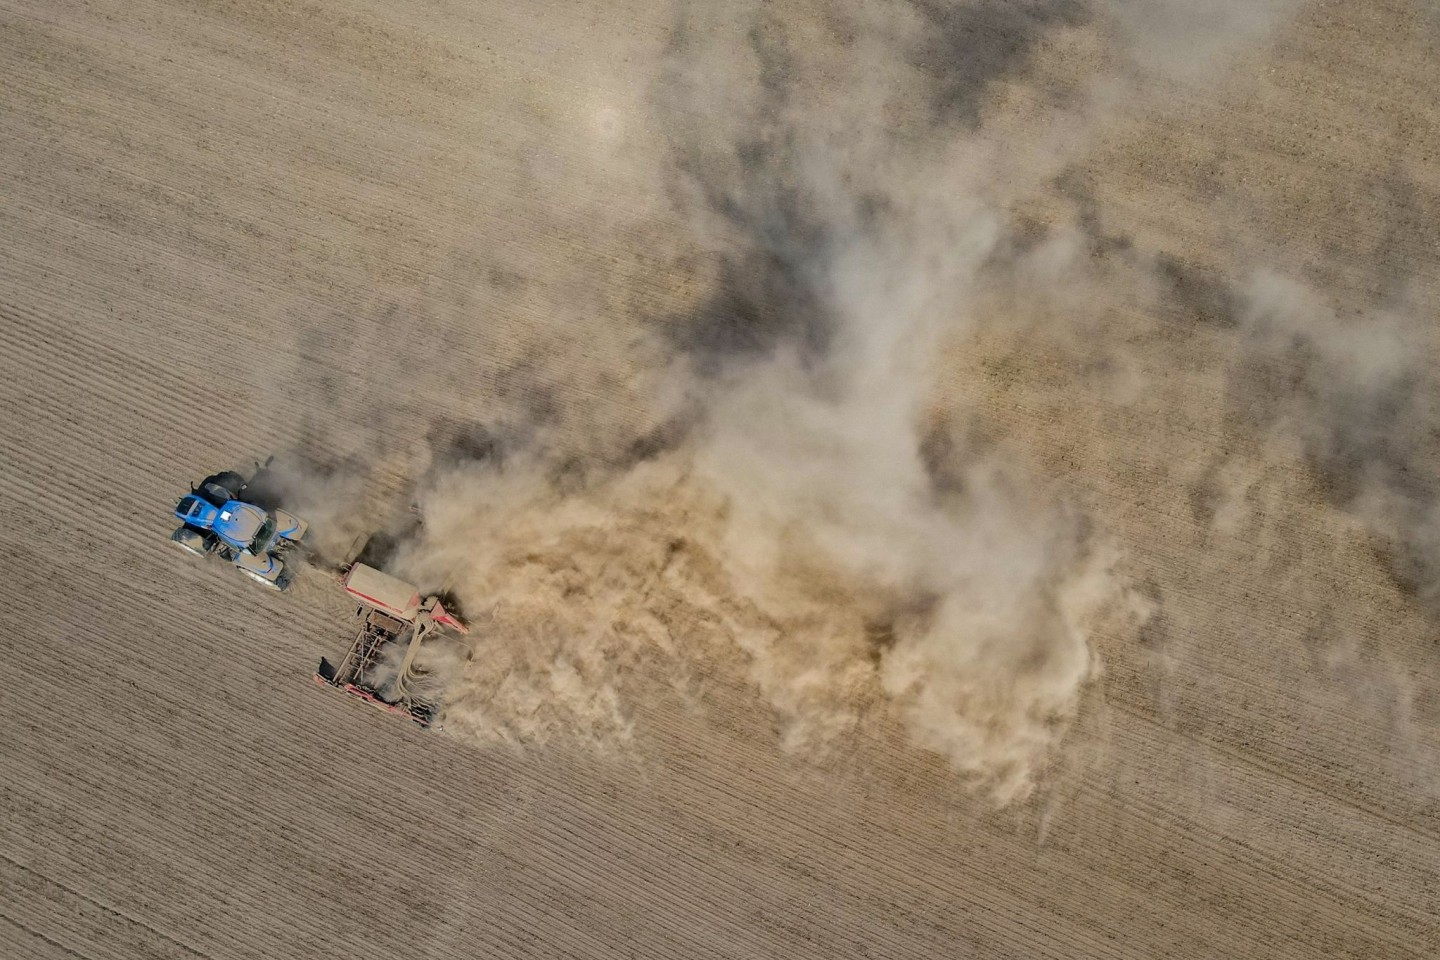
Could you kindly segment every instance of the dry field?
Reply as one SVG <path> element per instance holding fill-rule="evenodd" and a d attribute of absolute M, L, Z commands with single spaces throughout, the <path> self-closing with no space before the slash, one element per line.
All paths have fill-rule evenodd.
<path fill-rule="evenodd" d="M 469 0 L 0 0 L 0 596 L 8 629 L 0 648 L 0 956 L 20 958 L 223 957 L 1432 957 L 1440 954 L 1440 688 L 1435 402 L 1440 253 L 1440 11 L 1404 0 L 1224 5 L 1234 31 L 1155 15 L 1126 40 L 1126 3 L 874 3 L 875 22 L 798 2 L 789 10 L 637 0 L 511 4 Z M 854 169 L 876 175 L 856 223 L 903 215 L 903 184 L 956 168 L 999 233 L 969 274 L 962 330 L 947 339 L 927 405 L 956 430 L 951 449 L 995 458 L 1109 545 L 1133 615 L 1098 617 L 1087 636 L 1098 662 L 1073 711 L 1039 721 L 1064 742 L 1008 805 L 912 740 L 905 716 L 877 707 L 823 754 L 781 749 L 786 726 L 736 650 L 696 654 L 684 684 L 637 659 L 616 682 L 630 732 L 622 743 L 587 741 L 580 712 L 515 746 L 484 739 L 479 718 L 432 736 L 311 685 L 314 661 L 345 643 L 350 611 L 316 568 L 281 596 L 173 550 L 166 510 L 187 480 L 273 452 L 309 463 L 382 517 L 416 477 L 474 452 L 477 424 L 564 455 L 570 494 L 684 454 L 701 428 L 653 399 L 677 361 L 722 369 L 809 333 L 766 318 L 803 304 L 794 253 L 835 240 L 787 139 L 852 114 L 872 123 L 840 131 Z M 500 613 L 476 647 L 472 694 L 492 689 L 487 663 L 527 664 Z M 908 239 L 945 224 L 950 202 L 929 200 Z M 317 535 L 341 538 L 342 509 L 316 503 Z M 776 230 L 783 239 L 764 256 L 736 243 Z M 886 29 L 907 66 L 887 69 Z"/>

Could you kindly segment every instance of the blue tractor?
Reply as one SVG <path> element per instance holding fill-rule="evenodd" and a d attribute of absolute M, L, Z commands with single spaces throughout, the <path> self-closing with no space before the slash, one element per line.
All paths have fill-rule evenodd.
<path fill-rule="evenodd" d="M 235 565 L 241 573 L 270 588 L 284 590 L 289 586 L 293 572 L 281 559 L 283 552 L 304 538 L 308 524 L 283 510 L 263 507 L 253 501 L 261 498 L 246 495 L 255 478 L 248 481 L 239 473 L 228 471 L 210 476 L 179 500 L 174 512 L 182 524 L 171 537 L 172 542 L 199 557 L 216 556 Z"/>

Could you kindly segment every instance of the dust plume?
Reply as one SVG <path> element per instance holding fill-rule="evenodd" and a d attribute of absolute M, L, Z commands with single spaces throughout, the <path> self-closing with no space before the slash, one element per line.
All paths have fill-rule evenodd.
<path fill-rule="evenodd" d="M 899 723 L 915 746 L 941 754 L 963 777 L 1002 802 L 1027 797 L 1052 758 L 1099 666 L 1089 643 L 1095 629 L 1132 634 L 1147 612 L 1122 575 L 1123 558 L 1060 486 L 1010 463 L 1005 443 L 976 443 L 967 406 L 937 386 L 940 361 L 988 322 L 973 295 L 984 274 L 1018 247 L 1000 202 L 1016 188 L 1005 180 L 1006 146 L 984 135 L 996 90 L 1013 90 L 1046 44 L 1120 45 L 1110 54 L 1131 64 L 1127 35 L 1106 7 L 1061 2 L 948 4 L 920 2 L 877 11 L 865 4 L 730 7 L 680 4 L 667 56 L 653 71 L 649 109 L 666 136 L 655 174 L 685 232 L 673 265 L 705 293 L 684 312 L 649 318 L 619 383 L 651 393 L 643 417 L 610 421 L 584 411 L 585 431 L 630 437 L 604 446 L 567 434 L 568 409 L 550 405 L 543 420 L 494 425 L 492 442 L 419 471 L 423 526 L 398 545 L 389 566 L 427 587 L 448 590 L 476 622 L 470 657 L 445 654 L 447 729 L 480 739 L 532 743 L 565 736 L 610 749 L 635 737 L 657 696 L 685 702 L 716 672 L 737 671 L 770 705 L 785 749 L 820 756 L 869 731 L 868 720 Z M 1045 125 L 1074 132 L 1098 122 L 1091 76 L 1047 77 L 1033 108 Z M 540 343 L 527 367 L 547 384 L 583 379 L 584 355 Z"/>
<path fill-rule="evenodd" d="M 384 507 L 368 488 L 369 469 L 359 458 L 323 463 L 291 453 L 274 458 L 252 479 L 249 494 L 255 501 L 271 506 L 281 506 L 307 521 L 306 547 L 312 561 L 324 566 L 332 566 L 341 562 L 359 540 L 369 535 L 384 514 Z"/>
<path fill-rule="evenodd" d="M 1292 0 L 1212 0 L 1206 3 L 1195 3 L 1188 0 L 1122 0 L 1109 6 L 1110 14 L 1122 35 L 1129 41 L 1128 48 L 1136 65 L 1149 77 L 1171 78 L 1182 83 L 1200 82 L 1214 76 L 1216 63 L 1267 38 L 1298 4 Z"/>
<path fill-rule="evenodd" d="M 1277 275 L 1262 273 L 1253 278 L 1243 297 L 1242 336 L 1231 374 L 1232 415 L 1267 426 L 1270 442 L 1283 446 L 1310 466 L 1327 501 L 1360 517 L 1392 552 L 1392 574 L 1430 610 L 1440 609 L 1440 490 L 1433 477 L 1440 450 L 1433 427 L 1440 390 L 1427 357 L 1433 351 L 1428 322 L 1405 303 L 1346 316 L 1312 288 Z"/>

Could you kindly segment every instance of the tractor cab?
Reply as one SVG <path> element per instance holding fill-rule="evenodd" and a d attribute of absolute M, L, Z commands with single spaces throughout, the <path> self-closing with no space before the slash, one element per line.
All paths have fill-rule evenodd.
<path fill-rule="evenodd" d="M 232 500 L 220 508 L 211 528 L 226 542 L 236 548 L 258 554 L 264 552 L 273 536 L 275 524 L 262 509 L 254 505 Z"/>
<path fill-rule="evenodd" d="M 197 495 L 191 494 L 180 499 L 175 510 L 175 516 L 186 524 L 195 528 L 208 531 L 219 513 L 219 508 Z"/>
<path fill-rule="evenodd" d="M 203 532 L 215 533 L 227 546 L 259 554 L 266 549 L 275 532 L 276 521 L 258 506 L 235 500 L 226 501 L 222 506 L 217 506 L 196 495 L 189 495 L 180 499 L 174 514 L 187 525 Z"/>

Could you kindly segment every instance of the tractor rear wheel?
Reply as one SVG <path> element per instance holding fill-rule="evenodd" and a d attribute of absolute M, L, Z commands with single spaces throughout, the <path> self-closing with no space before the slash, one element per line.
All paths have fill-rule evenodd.
<path fill-rule="evenodd" d="M 246 479 L 234 471 L 225 471 L 206 478 L 199 487 L 197 492 L 213 505 L 218 507 L 233 499 L 238 499 L 246 486 Z"/>

